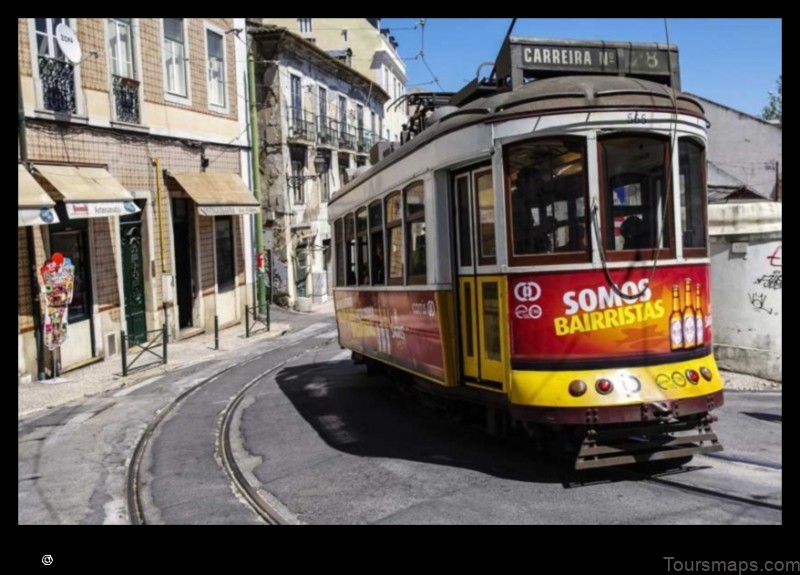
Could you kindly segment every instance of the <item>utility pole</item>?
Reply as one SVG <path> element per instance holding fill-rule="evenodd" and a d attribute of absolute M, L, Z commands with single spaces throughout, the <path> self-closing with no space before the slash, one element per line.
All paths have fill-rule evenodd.
<path fill-rule="evenodd" d="M 260 185 L 260 149 L 258 131 L 258 122 L 256 100 L 255 73 L 254 57 L 250 48 L 248 46 L 248 84 L 250 104 L 251 150 L 254 194 L 259 206 L 256 215 L 256 254 L 264 254 L 263 238 L 264 229 L 263 224 L 263 214 L 262 197 Z M 263 270 L 257 269 L 258 314 L 264 314 L 266 305 L 265 274 Z"/>

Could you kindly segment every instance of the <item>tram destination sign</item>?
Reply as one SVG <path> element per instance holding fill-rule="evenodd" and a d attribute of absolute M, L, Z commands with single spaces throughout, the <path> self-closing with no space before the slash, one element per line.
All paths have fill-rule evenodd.
<path fill-rule="evenodd" d="M 679 88 L 678 46 L 656 43 L 606 42 L 600 41 L 553 40 L 549 39 L 510 37 L 506 41 L 497 61 L 497 70 L 500 77 L 511 76 L 513 87 L 521 85 L 526 79 L 550 77 L 567 74 L 593 74 L 631 76 L 648 79 Z"/>

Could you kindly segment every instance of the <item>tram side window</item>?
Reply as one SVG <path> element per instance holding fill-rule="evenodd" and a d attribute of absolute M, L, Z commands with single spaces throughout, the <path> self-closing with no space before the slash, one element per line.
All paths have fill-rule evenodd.
<path fill-rule="evenodd" d="M 343 220 L 340 218 L 334 222 L 334 229 L 336 257 L 336 286 L 340 287 L 345 285 L 345 269 L 344 246 Z"/>
<path fill-rule="evenodd" d="M 425 220 L 424 201 L 424 186 L 422 182 L 416 182 L 405 188 L 405 220 L 407 244 L 408 278 L 408 284 L 424 284 L 427 280 Z"/>
<path fill-rule="evenodd" d="M 355 219 L 353 214 L 348 214 L 345 218 L 345 263 L 346 273 L 345 280 L 347 286 L 352 286 L 357 284 L 356 280 L 355 257 L 356 253 L 355 236 Z"/>
<path fill-rule="evenodd" d="M 402 201 L 400 191 L 389 194 L 386 200 L 386 230 L 388 242 L 388 283 L 395 285 L 403 285 L 403 269 L 404 265 L 403 256 Z"/>
<path fill-rule="evenodd" d="M 684 248 L 700 248 L 699 253 L 689 255 L 705 255 L 706 239 L 706 218 L 704 209 L 706 201 L 704 178 L 705 157 L 703 148 L 693 141 L 685 138 L 679 141 L 679 162 L 681 205 L 681 225 Z"/>
<path fill-rule="evenodd" d="M 627 136 L 603 139 L 600 143 L 603 151 L 605 177 L 602 188 L 604 211 L 605 246 L 607 250 L 629 250 L 652 249 L 658 244 L 661 248 L 670 246 L 669 235 L 670 225 L 665 182 L 667 141 L 652 137 Z"/>
<path fill-rule="evenodd" d="M 369 210 L 370 244 L 371 266 L 371 285 L 383 285 L 385 281 L 384 239 L 383 226 L 382 204 L 380 200 L 370 205 Z"/>
<path fill-rule="evenodd" d="M 584 253 L 588 259 L 588 197 L 586 184 L 585 145 L 582 139 L 550 139 L 516 143 L 506 148 L 506 169 L 508 177 L 513 257 L 561 253 Z"/>
<path fill-rule="evenodd" d="M 369 274 L 368 233 L 368 227 L 367 208 L 361 208 L 356 215 L 356 268 L 358 283 L 360 285 L 369 285 Z"/>
<path fill-rule="evenodd" d="M 491 170 L 474 174 L 474 184 L 478 230 L 478 253 L 479 265 L 492 265 L 496 263 L 495 213 L 494 194 Z"/>

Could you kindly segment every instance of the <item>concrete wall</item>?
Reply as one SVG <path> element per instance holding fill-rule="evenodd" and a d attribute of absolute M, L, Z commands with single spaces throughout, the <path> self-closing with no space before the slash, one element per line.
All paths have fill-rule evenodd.
<path fill-rule="evenodd" d="M 714 352 L 720 367 L 777 381 L 782 381 L 782 273 L 781 203 L 759 202 L 758 203 L 709 205 L 711 252 L 713 329 Z"/>
<path fill-rule="evenodd" d="M 777 175 L 775 170 L 778 161 L 778 172 L 782 174 L 782 128 L 765 121 L 693 95 L 703 106 L 707 119 L 711 122 L 707 159 L 723 170 L 734 176 L 765 197 L 775 199 Z"/>

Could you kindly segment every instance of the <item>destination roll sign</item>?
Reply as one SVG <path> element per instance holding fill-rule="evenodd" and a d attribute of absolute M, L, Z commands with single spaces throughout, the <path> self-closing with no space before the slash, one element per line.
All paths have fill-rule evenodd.
<path fill-rule="evenodd" d="M 559 40 L 536 38 L 509 37 L 497 61 L 497 69 L 501 77 L 511 76 L 513 86 L 521 85 L 526 79 L 551 77 L 568 74 L 593 74 L 631 76 L 648 79 L 679 89 L 678 46 L 654 43 Z"/>

